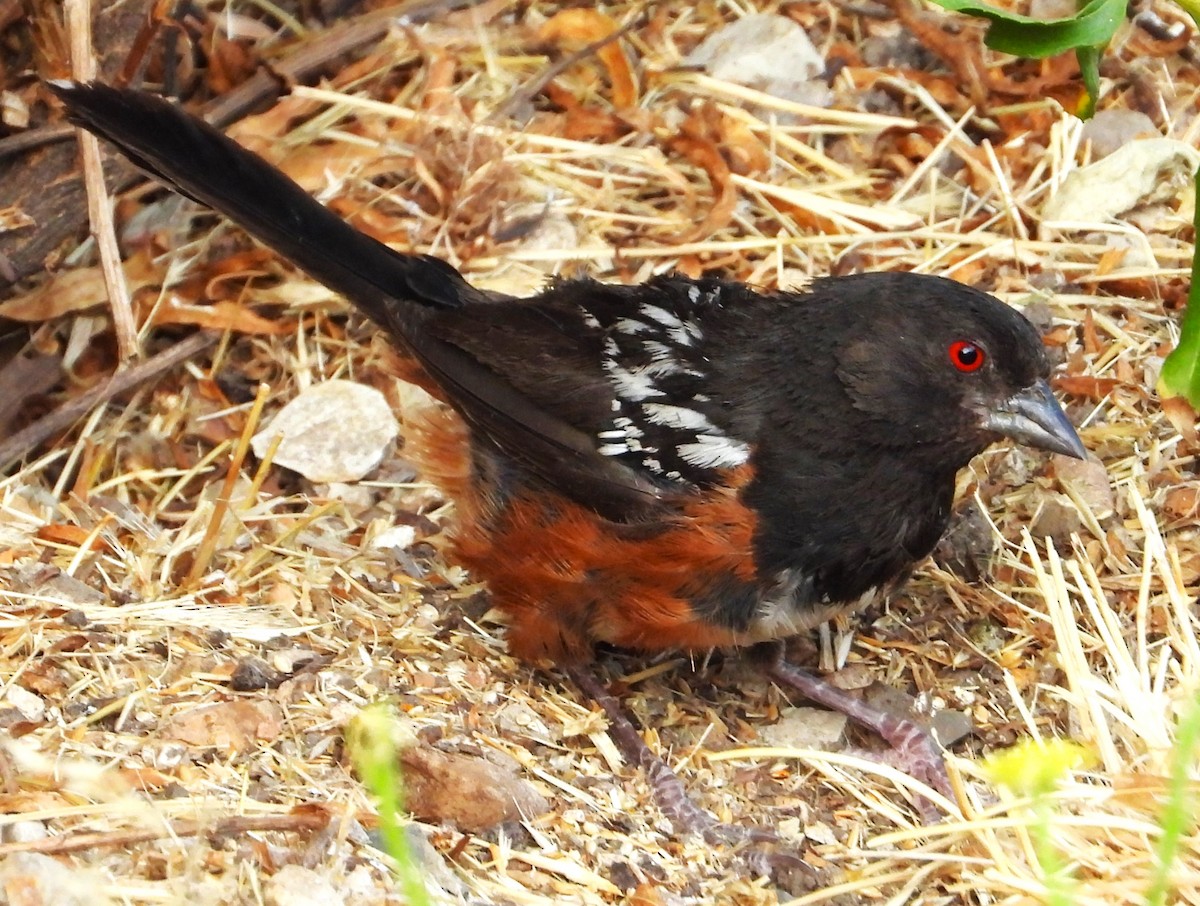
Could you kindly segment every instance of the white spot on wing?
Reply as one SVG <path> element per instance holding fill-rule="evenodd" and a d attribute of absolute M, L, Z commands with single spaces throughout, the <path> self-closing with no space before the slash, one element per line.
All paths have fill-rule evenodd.
<path fill-rule="evenodd" d="M 671 428 L 692 431 L 710 431 L 715 430 L 715 426 L 702 413 L 683 407 L 659 403 L 645 403 L 642 407 L 643 411 L 651 422 Z"/>
<path fill-rule="evenodd" d="M 689 321 L 682 327 L 677 327 L 668 328 L 667 333 L 671 340 L 682 346 L 692 346 L 694 339 L 699 339 L 701 334 L 698 327 L 693 322 Z"/>
<path fill-rule="evenodd" d="M 630 318 L 622 318 L 616 321 L 615 326 L 616 330 L 627 335 L 637 335 L 649 331 L 650 327 L 645 322 Z"/>
<path fill-rule="evenodd" d="M 743 442 L 717 435 L 702 434 L 697 436 L 696 442 L 680 444 L 676 448 L 680 457 L 691 465 L 701 468 L 725 468 L 739 466 L 748 461 L 750 451 L 748 445 Z"/>
<path fill-rule="evenodd" d="M 614 385 L 617 395 L 622 399 L 633 402 L 639 402 L 654 397 L 662 397 L 662 392 L 654 385 L 654 376 L 647 370 L 627 370 L 614 362 L 606 364 L 606 369 Z M 620 405 L 614 406 L 614 411 L 619 411 Z"/>
<path fill-rule="evenodd" d="M 662 307 L 650 304 L 643 304 L 638 307 L 642 315 L 668 328 L 672 327 L 681 328 L 684 326 L 684 322 L 675 314 Z"/>

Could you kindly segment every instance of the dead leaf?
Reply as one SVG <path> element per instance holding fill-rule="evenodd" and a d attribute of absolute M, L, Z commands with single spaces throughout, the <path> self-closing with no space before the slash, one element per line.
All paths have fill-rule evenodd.
<path fill-rule="evenodd" d="M 1119 380 L 1111 378 L 1102 378 L 1085 375 L 1064 375 L 1053 378 L 1055 388 L 1065 393 L 1092 399 L 1102 399 L 1122 384 Z"/>
<path fill-rule="evenodd" d="M 538 34 L 542 40 L 555 43 L 569 50 L 577 50 L 612 35 L 620 27 L 612 18 L 594 9 L 586 8 L 575 8 L 560 11 L 543 24 Z M 611 102 L 616 108 L 631 107 L 637 103 L 638 93 L 636 82 L 630 63 L 619 41 L 614 40 L 597 49 L 596 56 L 605 67 L 612 90 Z"/>
<path fill-rule="evenodd" d="M 222 301 L 205 305 L 190 304 L 171 293 L 154 312 L 153 323 L 157 325 L 172 324 L 188 324 L 215 330 L 227 330 L 239 333 L 265 335 L 279 335 L 293 332 L 294 326 L 290 319 L 282 320 L 273 320 L 261 317 L 244 304 L 234 301 Z"/>
<path fill-rule="evenodd" d="M 37 531 L 37 539 L 50 543 L 78 547 L 87 542 L 91 531 L 75 525 L 52 523 L 41 526 Z M 105 542 L 98 536 L 91 538 L 89 550 L 95 550 L 107 549 Z"/>
<path fill-rule="evenodd" d="M 707 173 L 716 197 L 701 222 L 678 238 L 681 243 L 709 238 L 730 222 L 736 204 L 737 196 L 729 167 L 712 135 L 716 130 L 713 118 L 715 111 L 710 105 L 706 105 L 685 121 L 679 134 L 669 141 L 670 148 Z"/>
<path fill-rule="evenodd" d="M 28 323 L 40 323 L 71 313 L 83 311 L 108 303 L 108 294 L 101 269 L 97 266 L 72 269 L 59 272 L 29 292 L 17 295 L 0 305 L 0 317 Z M 148 272 L 135 266 L 126 266 L 126 281 L 130 296 L 138 289 L 151 283 Z"/>
<path fill-rule="evenodd" d="M 549 810 L 549 804 L 533 785 L 517 775 L 515 768 L 507 769 L 480 757 L 446 753 L 423 744 L 418 744 L 403 751 L 400 756 L 406 793 L 406 805 L 419 819 L 439 823 L 446 822 L 466 833 L 481 833 L 505 821 L 539 815 Z"/>
<path fill-rule="evenodd" d="M 282 711 L 274 702 L 260 700 L 236 700 L 205 705 L 178 713 L 167 721 L 160 733 L 161 739 L 181 742 L 193 746 L 218 749 L 227 754 L 249 751 L 258 748 L 260 743 L 269 742 L 278 736 L 282 729 Z"/>
<path fill-rule="evenodd" d="M 1174 428 L 1180 433 L 1189 444 L 1195 444 L 1197 440 L 1197 414 L 1185 397 L 1180 396 L 1162 397 L 1160 403 L 1163 411 Z"/>

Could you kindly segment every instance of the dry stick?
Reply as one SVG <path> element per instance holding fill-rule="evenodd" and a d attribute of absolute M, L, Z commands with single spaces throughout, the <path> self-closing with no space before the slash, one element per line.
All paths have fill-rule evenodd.
<path fill-rule="evenodd" d="M 631 16 L 629 20 L 608 34 L 549 65 L 543 71 L 512 91 L 506 99 L 486 117 L 485 122 L 495 123 L 509 116 L 523 104 L 528 103 L 555 78 L 577 63 L 589 58 L 604 47 L 627 34 L 636 26 L 643 23 L 647 15 L 644 7 Z"/>
<path fill-rule="evenodd" d="M 232 458 L 220 493 L 217 499 L 188 577 L 187 586 L 196 586 L 207 570 L 215 551 L 224 517 L 229 509 L 236 483 L 270 391 L 269 385 L 261 382 Z"/>
<path fill-rule="evenodd" d="M 120 359 L 123 364 L 137 356 L 137 332 L 117 244 L 108 193 L 105 185 L 98 138 L 80 129 L 79 134 L 80 155 L 86 189 L 92 234 L 96 239 L 106 288 L 111 306 Z M 96 66 L 91 47 L 91 12 L 89 0 L 66 0 L 66 19 L 71 49 L 72 75 L 76 80 L 89 81 L 95 77 Z"/>
<path fill-rule="evenodd" d="M 331 28 L 318 39 L 308 43 L 267 70 L 260 71 L 231 91 L 227 92 L 204 108 L 204 118 L 215 126 L 222 128 L 244 117 L 268 99 L 276 98 L 297 82 L 309 78 L 338 57 L 379 41 L 399 22 L 418 23 L 428 20 L 435 15 L 467 6 L 472 0 L 409 0 L 400 4 L 369 12 Z"/>
<path fill-rule="evenodd" d="M 206 105 L 204 109 L 205 119 L 218 127 L 225 127 L 245 116 L 269 98 L 277 97 L 286 86 L 311 79 L 334 60 L 377 42 L 400 20 L 416 23 L 422 22 L 441 12 L 458 10 L 472 0 L 409 0 L 405 3 L 369 12 L 334 27 L 272 64 L 271 70 L 258 73 L 242 84 Z M 66 123 L 56 123 L 31 129 L 0 139 L 0 160 L 69 138 L 76 128 Z"/>
<path fill-rule="evenodd" d="M 13 435 L 0 444 L 0 470 L 4 469 L 59 431 L 64 430 L 96 406 L 161 374 L 218 342 L 219 334 L 206 332 L 196 334 L 174 345 L 148 360 L 116 373 L 105 383 L 83 394 Z"/>
<path fill-rule="evenodd" d="M 204 834 L 220 836 L 237 836 L 254 831 L 289 831 L 320 830 L 336 817 L 321 808 L 296 810 L 286 815 L 236 816 L 219 819 L 211 823 L 189 820 L 174 822 L 164 822 L 165 827 L 155 830 L 136 830 L 71 834 L 41 839 L 0 844 L 0 858 L 17 852 L 36 852 L 48 854 L 60 854 L 104 847 L 122 847 L 168 837 L 189 837 Z"/>

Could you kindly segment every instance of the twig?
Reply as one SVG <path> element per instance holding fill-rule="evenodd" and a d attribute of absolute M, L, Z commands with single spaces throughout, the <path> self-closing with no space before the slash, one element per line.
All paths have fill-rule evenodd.
<path fill-rule="evenodd" d="M 219 334 L 206 332 L 196 334 L 176 344 L 148 360 L 118 372 L 102 385 L 88 391 L 10 437 L 0 445 L 0 470 L 4 469 L 57 432 L 65 429 L 96 406 L 159 375 L 216 343 L 219 338 Z"/>
<path fill-rule="evenodd" d="M 229 509 L 236 483 L 270 391 L 269 384 L 260 383 L 253 404 L 230 462 L 222 489 L 217 499 L 188 577 L 187 584 L 190 588 L 196 586 L 207 571 L 215 550 L 224 518 Z"/>
<path fill-rule="evenodd" d="M 235 816 L 208 822 L 189 820 L 166 822 L 159 829 L 151 829 L 82 833 L 0 844 L 0 858 L 17 852 L 37 852 L 47 854 L 61 854 L 100 848 L 120 848 L 168 837 L 189 837 L 205 834 L 212 836 L 238 836 L 255 831 L 291 831 L 320 830 L 336 817 L 321 808 L 299 808 L 287 814 L 258 816 Z"/>
<path fill-rule="evenodd" d="M 96 240 L 107 292 L 109 297 L 121 363 L 128 362 L 137 355 L 137 332 L 116 239 L 111 207 L 105 183 L 98 138 L 80 129 L 78 138 L 92 233 Z M 96 67 L 91 46 L 91 4 L 86 0 L 67 0 L 66 18 L 71 50 L 72 76 L 81 81 L 89 81 L 95 77 Z"/>
<path fill-rule="evenodd" d="M 623 24 L 608 34 L 549 65 L 543 71 L 512 91 L 500 105 L 486 117 L 486 122 L 494 123 L 506 118 L 522 105 L 528 103 L 555 78 L 577 63 L 590 57 L 609 44 L 621 38 L 646 19 L 646 7 L 633 15 Z"/>

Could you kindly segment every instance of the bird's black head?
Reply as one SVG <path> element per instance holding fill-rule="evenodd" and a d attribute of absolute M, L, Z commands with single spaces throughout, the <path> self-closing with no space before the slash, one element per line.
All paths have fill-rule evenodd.
<path fill-rule="evenodd" d="M 987 294 L 943 278 L 904 274 L 839 278 L 836 293 L 842 301 L 839 316 L 853 319 L 855 328 L 842 334 L 848 338 L 835 353 L 837 374 L 854 408 L 872 425 L 872 438 L 882 445 L 952 447 L 965 459 L 1004 436 L 1026 444 L 1081 458 L 1086 452 L 1046 384 L 1050 369 L 1038 331 L 1023 315 Z"/>

